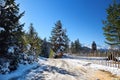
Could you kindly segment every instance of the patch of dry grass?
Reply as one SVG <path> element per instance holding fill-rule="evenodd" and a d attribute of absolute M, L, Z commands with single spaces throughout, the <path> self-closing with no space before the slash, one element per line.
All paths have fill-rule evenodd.
<path fill-rule="evenodd" d="M 96 70 L 94 77 L 95 75 L 96 80 L 120 80 L 120 76 L 113 75 L 113 74 L 107 71 L 103 70 L 98 70 L 97 72 Z"/>

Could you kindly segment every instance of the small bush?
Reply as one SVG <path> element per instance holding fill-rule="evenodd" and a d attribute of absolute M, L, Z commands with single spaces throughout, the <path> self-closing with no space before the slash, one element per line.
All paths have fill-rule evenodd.
<path fill-rule="evenodd" d="M 9 66 L 10 66 L 9 62 L 6 62 L 1 65 L 0 66 L 0 72 L 1 74 L 5 74 L 10 72 Z"/>

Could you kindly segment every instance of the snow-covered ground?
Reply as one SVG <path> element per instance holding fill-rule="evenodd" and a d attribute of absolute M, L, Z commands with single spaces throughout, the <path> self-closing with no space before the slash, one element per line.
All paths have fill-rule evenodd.
<path fill-rule="evenodd" d="M 14 80 L 12 79 L 17 80 L 15 78 L 23 76 L 23 74 L 24 74 L 28 71 L 34 68 L 39 64 L 35 63 L 33 64 L 26 64 L 28 65 L 19 64 L 19 66 L 17 70 L 8 74 L 3 74 L 5 75 L 1 74 L 0 75 L 0 80 Z"/>
<path fill-rule="evenodd" d="M 10 73 L 11 74 L 1 75 L 0 76 L 0 80 L 99 80 L 98 77 L 94 76 L 96 72 L 96 71 L 101 70 L 108 71 L 112 73 L 113 75 L 117 75 L 120 76 L 120 69 L 106 66 L 95 64 L 89 61 L 87 61 L 84 59 L 80 59 L 70 56 L 69 57 L 60 59 L 48 59 L 40 57 L 38 63 L 37 63 L 30 65 L 20 65 L 18 69 L 18 70 L 15 71 Z"/>

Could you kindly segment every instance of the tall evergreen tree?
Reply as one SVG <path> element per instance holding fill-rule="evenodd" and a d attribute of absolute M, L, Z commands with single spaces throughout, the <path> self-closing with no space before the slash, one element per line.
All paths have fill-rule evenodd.
<path fill-rule="evenodd" d="M 21 50 L 21 46 L 22 40 L 21 42 L 22 37 L 23 31 L 22 31 L 24 24 L 20 24 L 20 22 L 19 21 L 22 16 L 23 16 L 24 12 L 23 13 L 19 13 L 19 4 L 17 4 L 16 5 L 15 0 L 0 0 L 0 5 L 1 3 L 0 8 L 0 57 L 4 59 L 8 59 L 7 60 L 9 64 L 9 71 L 15 70 L 16 69 L 18 65 L 18 61 L 20 60 L 19 57 Z M 8 71 L 3 71 L 3 73 L 7 72 Z"/>
<path fill-rule="evenodd" d="M 27 40 L 26 40 L 28 45 L 29 43 L 31 47 L 30 48 L 31 51 L 36 53 L 38 56 L 40 53 L 41 40 L 38 36 L 38 35 L 34 28 L 32 23 L 31 22 L 30 27 L 28 33 L 26 34 Z"/>
<path fill-rule="evenodd" d="M 1 5 L 0 6 L 0 28 L 4 30 L 0 31 L 0 54 L 6 55 L 7 53 L 11 53 L 15 54 L 16 51 L 18 51 L 18 49 L 14 49 L 19 47 L 21 42 L 20 39 L 21 41 L 21 36 L 23 32 L 22 29 L 24 25 L 19 23 L 20 18 L 23 16 L 24 12 L 23 13 L 19 13 L 19 4 L 17 4 L 16 5 L 15 0 L 2 0 L 1 2 L 0 0 Z M 12 47 L 13 45 L 13 49 L 14 50 L 10 51 L 12 48 L 9 47 Z"/>
<path fill-rule="evenodd" d="M 92 48 L 92 50 L 93 52 L 97 50 L 97 46 L 95 42 L 96 41 L 93 41 L 91 46 Z"/>
<path fill-rule="evenodd" d="M 71 42 L 71 47 L 70 45 L 71 53 L 75 53 L 75 47 L 74 42 Z"/>
<path fill-rule="evenodd" d="M 75 51 L 76 53 L 80 53 L 81 47 L 81 45 L 78 38 L 77 41 L 76 39 L 74 43 L 75 47 Z"/>
<path fill-rule="evenodd" d="M 52 45 L 52 49 L 56 52 L 54 53 L 62 52 L 62 54 L 65 50 L 65 45 L 66 47 L 67 43 L 68 38 L 65 31 L 62 27 L 61 21 L 60 20 L 56 22 L 58 23 L 55 24 L 55 27 L 53 27 L 53 31 L 52 29 L 50 40 Z"/>
<path fill-rule="evenodd" d="M 120 3 L 116 3 L 116 1 L 114 0 L 114 3 L 109 6 L 106 11 L 107 13 L 107 20 L 103 21 L 104 27 L 103 26 L 104 34 L 105 36 L 107 41 L 104 41 L 108 44 L 111 45 L 115 45 L 120 46 Z"/>
<path fill-rule="evenodd" d="M 47 58 L 49 57 L 50 49 L 49 43 L 45 40 L 47 39 L 45 38 L 42 43 L 41 48 L 41 54 L 40 55 Z"/>
<path fill-rule="evenodd" d="M 79 39 L 78 39 L 73 42 L 71 42 L 71 52 L 74 53 L 80 53 L 81 48 L 82 49 L 81 45 L 79 41 Z"/>

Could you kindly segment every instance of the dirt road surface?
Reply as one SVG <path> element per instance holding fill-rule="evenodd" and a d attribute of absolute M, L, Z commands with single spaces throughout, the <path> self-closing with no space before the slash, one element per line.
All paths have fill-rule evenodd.
<path fill-rule="evenodd" d="M 45 64 L 50 66 L 48 67 L 50 71 L 48 72 L 47 70 L 42 73 L 45 75 L 46 75 L 45 78 L 47 80 L 120 80 L 120 76 L 118 76 L 114 75 L 109 72 L 102 70 L 97 70 L 90 67 L 91 63 L 87 62 L 85 63 L 78 61 L 80 60 L 65 59 L 48 59 Z"/>
<path fill-rule="evenodd" d="M 89 66 L 93 64 L 92 63 L 80 60 L 74 59 L 47 59 L 43 61 L 39 61 L 40 65 L 38 67 L 31 70 L 27 73 L 21 78 L 17 79 L 20 80 L 120 80 L 120 76 L 113 75 L 113 74 L 107 71 L 103 70 L 96 69 L 92 67 Z"/>

